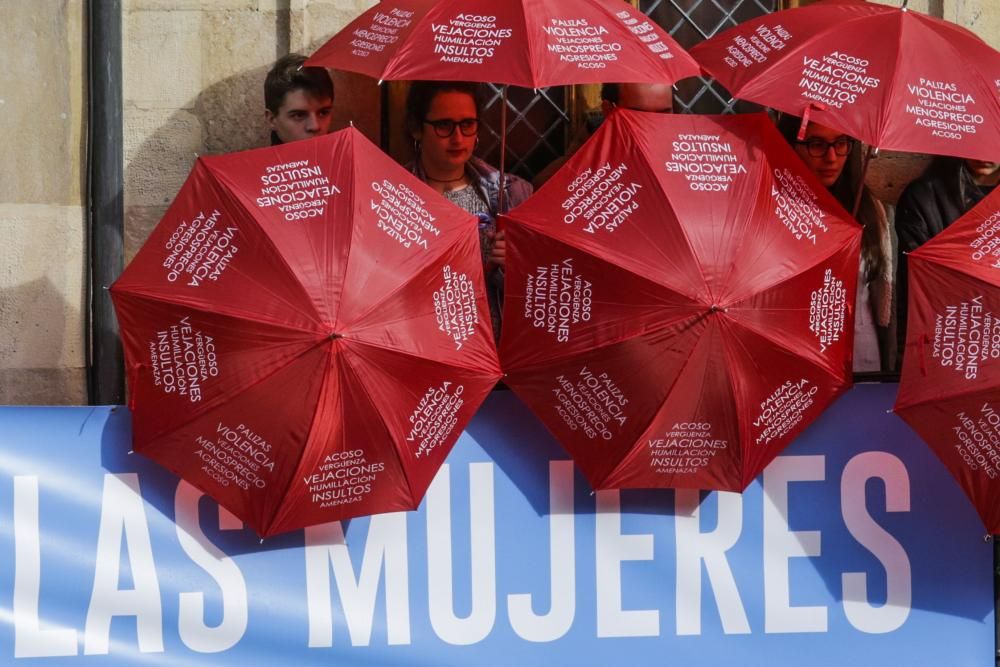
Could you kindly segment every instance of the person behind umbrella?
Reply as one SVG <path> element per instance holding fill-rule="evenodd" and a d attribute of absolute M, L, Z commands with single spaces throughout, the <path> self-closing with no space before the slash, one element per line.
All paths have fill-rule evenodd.
<path fill-rule="evenodd" d="M 474 155 L 478 140 L 479 122 L 482 106 L 480 85 L 466 82 L 415 81 L 411 85 L 406 103 L 406 129 L 414 141 L 414 160 L 408 167 L 412 173 L 457 206 L 478 216 L 480 238 L 490 311 L 495 336 L 499 339 L 503 291 L 503 268 L 505 261 L 505 234 L 496 230 L 499 199 L 499 171 Z M 513 208 L 533 194 L 531 185 L 517 176 L 505 174 L 505 210 Z"/>
<path fill-rule="evenodd" d="M 546 182 L 582 145 L 612 111 L 617 108 L 658 113 L 673 113 L 673 87 L 665 83 L 603 83 L 601 89 L 601 99 L 600 114 L 588 115 L 587 121 L 583 126 L 583 132 L 578 134 L 570 143 L 563 156 L 558 157 L 536 174 L 532 182 L 536 189 Z"/>
<path fill-rule="evenodd" d="M 271 130 L 270 145 L 276 145 L 323 135 L 330 131 L 334 98 L 334 85 L 327 70 L 319 67 L 302 67 L 307 57 L 293 53 L 280 58 L 266 75 L 264 84 L 265 118 Z"/>
<path fill-rule="evenodd" d="M 935 236 L 973 207 L 1000 183 L 1000 163 L 948 157 L 937 157 L 923 174 L 905 188 L 898 202 L 895 227 L 899 242 L 899 294 L 897 304 L 900 358 L 904 350 L 907 312 L 907 260 L 905 254 L 916 249 Z"/>
<path fill-rule="evenodd" d="M 854 372 L 892 372 L 896 367 L 896 325 L 893 301 L 895 266 L 894 235 L 890 209 L 876 198 L 867 186 L 861 185 L 861 153 L 854 138 L 817 123 L 809 123 L 803 139 L 797 139 L 802 120 L 790 114 L 782 114 L 777 127 L 805 164 L 848 212 L 853 210 L 859 185 L 863 191 L 856 219 L 863 225 L 861 255 L 855 313 Z"/>

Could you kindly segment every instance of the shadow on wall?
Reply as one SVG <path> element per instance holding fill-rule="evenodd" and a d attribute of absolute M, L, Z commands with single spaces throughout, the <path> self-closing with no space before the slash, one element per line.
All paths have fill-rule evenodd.
<path fill-rule="evenodd" d="M 125 228 L 125 261 L 129 262 L 157 224 L 180 189 L 199 155 L 214 155 L 268 146 L 270 133 L 264 118 L 263 83 L 270 65 L 242 71 L 207 87 L 183 109 L 179 109 L 166 116 L 126 107 Z M 334 72 L 335 97 L 333 130 L 343 129 L 352 123 L 376 144 L 380 143 L 380 90 L 374 80 L 358 74 Z M 140 142 L 129 142 L 129 134 L 145 136 Z M 310 53 L 321 45 L 321 39 L 305 52 Z"/>
<path fill-rule="evenodd" d="M 81 349 L 66 349 L 68 345 L 73 345 L 79 338 L 76 334 L 67 336 L 67 324 L 79 320 L 79 306 L 75 309 L 65 298 L 65 293 L 47 278 L 41 278 L 4 290 L 0 303 L 0 331 L 5 332 L 0 343 L 0 404 L 39 405 L 69 405 L 86 403 L 85 371 L 77 360 L 81 353 Z"/>

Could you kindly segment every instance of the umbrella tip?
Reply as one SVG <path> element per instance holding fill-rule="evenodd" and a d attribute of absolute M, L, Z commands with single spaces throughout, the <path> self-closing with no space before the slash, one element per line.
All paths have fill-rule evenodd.
<path fill-rule="evenodd" d="M 259 541 L 259 545 L 262 545 L 264 543 L 264 539 L 262 537 Z"/>
<path fill-rule="evenodd" d="M 892 414 L 894 413 L 894 409 L 892 408 L 885 410 L 886 415 L 887 414 Z"/>
<path fill-rule="evenodd" d="M 984 536 L 984 542 L 988 543 L 993 541 L 993 537 L 991 534 L 987 534 L 985 535 Z"/>
<path fill-rule="evenodd" d="M 132 455 L 134 452 L 134 450 L 129 450 L 127 453 L 127 455 Z"/>

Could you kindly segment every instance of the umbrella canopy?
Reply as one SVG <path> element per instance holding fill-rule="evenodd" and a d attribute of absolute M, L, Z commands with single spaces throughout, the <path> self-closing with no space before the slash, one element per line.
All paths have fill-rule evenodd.
<path fill-rule="evenodd" d="M 973 503 L 990 534 L 1000 534 L 1000 318 L 1000 192 L 995 191 L 968 213 L 909 255 L 909 296 L 906 353 L 895 410 L 930 446 L 949 469 Z"/>
<path fill-rule="evenodd" d="M 568 84 L 608 82 L 668 83 L 700 73 L 700 67 L 665 31 L 639 11 L 617 0 L 516 0 L 502 3 L 494 0 L 383 0 L 342 29 L 308 59 L 305 65 L 328 67 L 361 73 L 382 80 L 458 80 L 488 82 L 534 88 Z"/>
<path fill-rule="evenodd" d="M 531 407 L 575 459 L 594 488 L 637 487 L 683 487 L 742 490 L 790 440 L 851 384 L 853 309 L 861 229 L 804 167 L 764 114 L 733 116 L 682 116 L 616 111 L 560 171 L 535 195 L 507 216 L 508 251 L 501 359 L 507 383 Z"/>
<path fill-rule="evenodd" d="M 134 419 L 134 447 L 200 488 L 263 535 L 347 517 L 414 508 L 469 418 L 500 375 L 487 311 L 476 220 L 436 195 L 352 128 L 325 137 L 262 149 L 199 159 L 170 209 L 111 290 L 122 331 Z"/>
<path fill-rule="evenodd" d="M 952 23 L 906 9 L 858 0 L 825 0 L 805 7 L 773 13 L 741 24 L 696 46 L 691 52 L 704 68 L 736 97 L 814 120 L 882 149 L 949 155 L 991 161 L 1000 156 L 1000 82 L 1000 54 L 972 33 Z"/>

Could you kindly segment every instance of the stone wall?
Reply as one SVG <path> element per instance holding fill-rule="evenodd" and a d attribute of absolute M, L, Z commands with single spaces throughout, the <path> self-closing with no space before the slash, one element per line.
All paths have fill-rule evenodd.
<path fill-rule="evenodd" d="M 84 332 L 85 270 L 85 206 L 86 73 L 83 0 L 35 0 L 31 2 L 3 2 L 0 11 L 4 39 L 0 49 L 0 108 L 5 145 L 0 162 L 0 403 L 67 404 L 86 403 Z"/>
<path fill-rule="evenodd" d="M 0 50 L 0 113 L 4 119 L 5 160 L 0 161 L 0 404 L 78 404 L 86 402 L 85 345 L 86 52 L 85 0 L 0 1 L 0 23 L 6 28 Z M 265 145 L 268 138 L 263 119 L 262 80 L 274 59 L 292 50 L 308 54 L 375 0 L 123 0 L 126 260 L 134 255 L 181 185 L 197 155 L 232 151 Z M 336 126 L 343 127 L 351 120 L 375 142 L 379 140 L 381 94 L 373 81 L 356 75 L 337 75 Z M 909 7 L 962 24 L 1000 48 L 1000 12 L 995 11 L 996 0 L 911 0 Z M 869 182 L 889 200 L 927 163 L 917 156 L 885 153 L 876 161 Z"/>
<path fill-rule="evenodd" d="M 276 58 L 291 51 L 308 54 L 374 2 L 365 0 L 125 0 L 123 22 L 124 35 L 125 237 L 126 262 L 133 257 L 181 186 L 198 155 L 229 152 L 267 145 L 262 86 L 265 74 Z M 363 76 L 336 74 L 335 128 L 345 127 L 351 121 L 378 143 L 380 95 L 375 82 Z"/>

